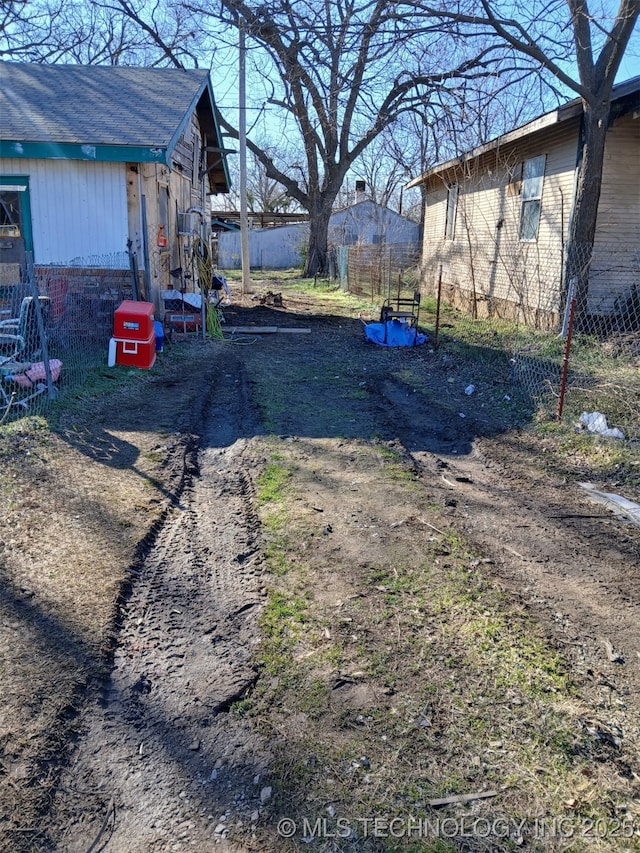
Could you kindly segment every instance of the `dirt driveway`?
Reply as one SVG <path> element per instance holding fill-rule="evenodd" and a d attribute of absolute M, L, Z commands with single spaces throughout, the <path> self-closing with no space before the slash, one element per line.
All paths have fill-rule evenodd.
<path fill-rule="evenodd" d="M 50 677 L 31 667 L 32 693 L 19 681 L 29 675 L 30 655 L 4 670 L 15 700 L 6 705 L 3 722 L 3 850 L 66 851 L 497 850 L 638 850 L 640 823 L 640 528 L 591 499 L 577 482 L 594 479 L 588 454 L 559 455 L 558 440 L 526 429 L 527 407 L 508 384 L 508 363 L 464 360 L 455 347 L 386 350 L 365 342 L 360 318 L 338 312 L 322 295 L 285 291 L 282 308 L 246 298 L 225 310 L 227 341 L 172 343 L 153 377 L 129 387 L 115 407 L 108 397 L 69 421 L 42 447 L 36 439 L 13 438 L 13 454 L 30 452 L 46 463 L 49 489 L 62 441 L 67 482 L 85 479 L 83 501 L 65 516 L 67 554 L 51 530 L 35 537 L 22 515 L 3 551 L 12 604 L 5 602 L 4 649 L 38 629 L 43 647 L 64 633 L 59 659 L 47 661 Z M 31 516 L 44 517 L 41 463 L 31 462 Z M 72 561 L 68 590 L 83 576 L 84 592 L 54 592 L 63 561 Z M 34 552 L 35 542 L 47 577 L 16 560 L 18 551 Z M 615 465 L 598 487 L 616 492 Z M 113 491 L 108 519 L 98 494 Z M 85 560 L 81 543 L 91 538 L 93 551 Z M 61 519 L 54 499 L 51 523 Z"/>

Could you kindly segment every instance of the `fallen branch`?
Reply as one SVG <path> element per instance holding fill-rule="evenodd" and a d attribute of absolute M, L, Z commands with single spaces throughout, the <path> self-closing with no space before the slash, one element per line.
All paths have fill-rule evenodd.
<path fill-rule="evenodd" d="M 436 532 L 442 536 L 446 536 L 447 534 L 429 522 L 421 518 L 416 519 L 421 523 L 425 525 Z"/>

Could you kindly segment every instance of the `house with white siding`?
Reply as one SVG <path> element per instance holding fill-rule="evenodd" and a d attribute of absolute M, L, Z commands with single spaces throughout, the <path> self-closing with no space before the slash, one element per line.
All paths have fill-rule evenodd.
<path fill-rule="evenodd" d="M 434 292 L 439 285 L 452 303 L 478 316 L 516 318 L 541 327 L 554 328 L 561 319 L 568 283 L 564 281 L 565 254 L 573 210 L 580 141 L 581 103 L 576 99 L 478 148 L 436 166 L 409 183 L 406 188 L 422 186 L 425 203 L 421 276 L 423 292 Z M 608 132 L 593 255 L 589 276 L 588 311 L 594 317 L 614 314 L 626 300 L 635 298 L 640 282 L 640 76 L 614 87 L 610 126 Z"/>
<path fill-rule="evenodd" d="M 365 244 L 383 246 L 418 243 L 420 228 L 418 223 L 396 212 L 369 199 L 359 199 L 356 203 L 334 211 L 329 219 L 328 240 L 330 248 Z M 248 233 L 249 243 L 249 257 L 251 267 L 263 269 L 279 269 L 294 268 L 303 264 L 309 233 L 309 223 L 300 222 L 293 224 L 264 228 L 250 228 Z M 236 232 L 220 233 L 218 244 L 218 266 L 222 269 L 240 268 L 241 263 L 240 234 Z"/>
<path fill-rule="evenodd" d="M 334 212 L 329 221 L 329 243 L 333 246 L 344 246 L 360 244 L 375 245 L 391 245 L 416 243 L 419 239 L 420 227 L 418 223 L 387 207 L 377 204 L 372 199 L 360 198 L 353 204 Z"/>
<path fill-rule="evenodd" d="M 209 73 L 205 70 L 15 63 L 0 61 L 0 286 L 7 288 L 24 280 L 27 259 L 31 259 L 43 291 L 49 282 L 63 282 L 84 269 L 98 288 L 135 284 L 139 297 L 161 305 L 159 292 L 176 286 L 175 271 L 192 269 L 191 252 L 197 238 L 207 244 L 210 232 L 209 200 L 212 193 L 228 193 L 230 181 Z M 192 277 L 189 289 L 198 284 Z"/>

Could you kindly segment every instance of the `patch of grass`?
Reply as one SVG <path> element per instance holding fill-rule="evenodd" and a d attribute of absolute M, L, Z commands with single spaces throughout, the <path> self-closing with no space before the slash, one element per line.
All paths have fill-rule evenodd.
<path fill-rule="evenodd" d="M 264 623 L 265 638 L 259 656 L 272 681 L 261 679 L 251 699 L 250 717 L 276 737 L 272 774 L 282 812 L 298 820 L 326 814 L 324 803 L 332 803 L 329 830 L 340 817 L 356 828 L 359 818 L 410 815 L 435 819 L 439 814 L 427 805 L 430 798 L 496 787 L 499 799 L 480 803 L 475 813 L 490 820 L 498 814 L 530 823 L 543 805 L 544 813 L 577 816 L 579 806 L 567 807 L 565 791 L 587 791 L 594 816 L 608 815 L 609 799 L 598 795 L 587 774 L 593 750 L 581 730 L 580 703 L 564 660 L 545 640 L 533 622 L 493 585 L 479 557 L 462 535 L 454 531 L 422 537 L 418 553 L 387 551 L 381 540 L 375 555 L 359 567 L 346 557 L 339 569 L 355 587 L 338 611 L 323 603 L 327 574 L 318 574 L 306 543 L 315 542 L 308 527 L 315 517 L 301 514 L 297 501 L 305 487 L 293 444 L 278 465 L 290 472 L 283 486 L 269 492 L 286 522 L 287 537 L 267 526 L 270 559 L 278 552 Z M 365 851 L 451 851 L 458 848 L 446 838 L 358 838 L 358 849 Z M 388 500 L 401 515 L 418 504 L 421 514 L 438 512 L 421 483 L 392 479 Z M 371 464 L 372 488 L 381 468 L 406 467 L 401 450 L 381 441 L 366 445 L 379 465 Z M 514 835 L 495 850 L 519 849 Z M 322 838 L 309 838 L 308 849 L 321 851 Z M 292 726 L 282 738 L 282 710 Z M 262 517 L 269 517 L 270 503 L 262 505 Z M 343 450 L 353 460 L 355 448 Z M 380 530 L 394 529 L 380 521 Z"/>
<path fill-rule="evenodd" d="M 408 464 L 404 450 L 400 447 L 381 442 L 376 447 L 378 453 L 380 458 L 384 463 L 384 472 L 389 481 L 395 481 L 409 484 L 416 481 L 417 474 L 414 468 Z"/>
<path fill-rule="evenodd" d="M 313 719 L 319 719 L 325 713 L 330 693 L 330 688 L 324 679 L 316 678 L 310 678 L 304 686 L 304 689 L 300 691 L 297 706 L 300 711 L 307 714 Z"/>
<path fill-rule="evenodd" d="M 285 594 L 278 591 L 272 591 L 265 609 L 261 618 L 261 624 L 267 636 L 281 638 L 286 635 L 293 636 L 297 627 L 305 621 L 305 614 L 307 610 L 307 604 L 301 597 L 291 598 Z"/>
<path fill-rule="evenodd" d="M 373 306 L 371 302 L 359 296 L 345 291 L 334 281 L 327 281 L 308 279 L 304 279 L 295 283 L 295 287 L 299 292 L 315 296 L 322 295 L 328 302 L 332 311 L 340 315 L 353 316 L 363 311 L 374 311 L 379 312 L 379 307 Z"/>
<path fill-rule="evenodd" d="M 282 577 L 289 571 L 290 565 L 287 553 L 287 538 L 275 535 L 285 526 L 285 517 L 278 515 L 272 514 L 265 517 L 263 521 L 266 530 L 269 530 L 273 534 L 264 551 L 267 560 L 269 571 L 277 577 Z"/>
<path fill-rule="evenodd" d="M 282 502 L 286 494 L 286 487 L 291 478 L 291 472 L 286 466 L 282 464 L 281 458 L 272 455 L 272 460 L 260 474 L 257 480 L 258 489 L 257 498 L 258 504 L 262 505 Z"/>
<path fill-rule="evenodd" d="M 612 480 L 619 484 L 625 484 L 628 489 L 640 489 L 640 459 L 636 447 L 629 443 L 614 439 L 602 438 L 577 428 L 578 414 L 574 419 L 569 414 L 563 422 L 552 421 L 540 423 L 537 428 L 537 435 L 543 440 L 543 449 L 547 451 L 552 450 L 554 455 L 547 454 L 546 461 L 552 468 L 561 469 L 577 479 L 586 480 L 592 479 L 605 481 Z"/>
<path fill-rule="evenodd" d="M 341 397 L 345 399 L 367 399 L 370 393 L 366 390 L 361 388 L 352 388 L 346 390 L 341 393 Z"/>

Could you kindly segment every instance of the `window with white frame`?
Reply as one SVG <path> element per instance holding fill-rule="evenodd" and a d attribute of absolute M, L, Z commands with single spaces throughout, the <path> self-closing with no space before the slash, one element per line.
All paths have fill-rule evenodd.
<path fill-rule="evenodd" d="M 445 239 L 453 240 L 455 233 L 455 224 L 457 208 L 458 194 L 458 186 L 456 183 L 449 185 L 447 193 L 446 219 L 445 228 Z"/>
<path fill-rule="evenodd" d="M 541 211 L 541 203 L 542 197 L 546 155 L 542 155 L 525 161 L 523 165 L 520 225 L 520 241 L 537 241 Z"/>

